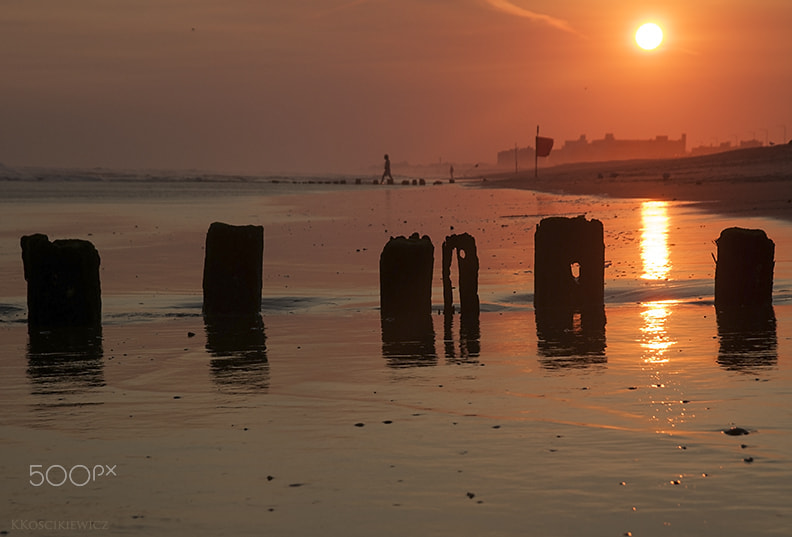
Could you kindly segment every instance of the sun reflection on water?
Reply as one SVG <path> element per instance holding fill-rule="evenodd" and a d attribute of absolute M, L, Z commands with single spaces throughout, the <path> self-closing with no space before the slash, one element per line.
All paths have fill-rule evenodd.
<path fill-rule="evenodd" d="M 669 219 L 667 211 L 667 202 L 661 201 L 646 201 L 641 204 L 642 226 L 640 249 L 643 268 L 642 279 L 646 280 L 663 281 L 668 279 L 671 266 L 667 239 L 669 224 Z M 671 312 L 669 306 L 677 301 L 672 300 L 651 301 L 644 304 L 644 310 L 641 314 L 643 321 L 641 329 L 642 337 L 641 345 L 645 350 L 644 361 L 648 363 L 664 363 L 668 361 L 666 351 L 675 343 L 669 337 L 666 330 L 666 321 Z"/>
<path fill-rule="evenodd" d="M 671 267 L 667 240 L 669 224 L 669 218 L 667 212 L 667 202 L 661 201 L 646 201 L 641 204 L 642 225 L 641 242 L 641 256 L 643 267 L 642 279 L 649 280 L 663 280 L 668 279 Z"/>
<path fill-rule="evenodd" d="M 642 303 L 640 334 L 640 345 L 642 349 L 642 358 L 645 368 L 652 378 L 652 387 L 657 390 L 652 399 L 653 410 L 652 421 L 660 425 L 660 431 L 672 430 L 680 423 L 686 421 L 684 402 L 680 404 L 679 397 L 670 396 L 670 392 L 679 391 L 668 384 L 671 348 L 678 342 L 669 334 L 668 325 L 669 319 L 678 300 L 655 300 Z M 668 280 L 671 268 L 668 239 L 669 220 L 666 201 L 646 201 L 641 205 L 642 224 L 640 250 L 643 271 L 641 277 L 644 281 L 663 282 Z"/>
<path fill-rule="evenodd" d="M 644 309 L 641 313 L 643 323 L 641 330 L 642 335 L 641 346 L 645 351 L 643 356 L 644 362 L 656 364 L 668 362 L 667 351 L 676 343 L 668 335 L 666 327 L 666 322 L 671 313 L 670 305 L 677 303 L 676 299 L 643 303 Z"/>

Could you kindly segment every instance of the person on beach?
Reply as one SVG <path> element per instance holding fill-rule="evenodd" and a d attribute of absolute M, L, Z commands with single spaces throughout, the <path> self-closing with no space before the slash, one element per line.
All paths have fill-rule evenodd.
<path fill-rule="evenodd" d="M 389 155 L 385 153 L 384 158 L 384 170 L 381 182 L 385 183 L 386 176 L 392 183 L 393 179 L 391 173 Z"/>
<path fill-rule="evenodd" d="M 449 172 L 450 174 L 450 179 L 453 183 L 454 177 L 454 167 L 452 163 L 450 166 Z"/>

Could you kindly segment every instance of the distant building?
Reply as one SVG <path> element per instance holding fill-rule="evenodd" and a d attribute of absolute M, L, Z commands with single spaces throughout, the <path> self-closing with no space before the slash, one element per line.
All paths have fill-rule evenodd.
<path fill-rule="evenodd" d="M 728 142 L 723 142 L 717 145 L 712 145 L 706 146 L 702 145 L 695 147 L 691 148 L 690 155 L 693 156 L 700 156 L 724 152 L 729 151 L 733 149 L 731 142 L 727 141 Z"/>
<path fill-rule="evenodd" d="M 693 156 L 699 156 L 725 152 L 735 149 L 742 149 L 763 147 L 764 143 L 759 140 L 753 139 L 751 140 L 744 140 L 739 142 L 738 146 L 734 147 L 730 141 L 722 142 L 716 145 L 702 145 L 691 148 L 690 155 Z"/>
<path fill-rule="evenodd" d="M 756 139 L 740 141 L 736 146 L 729 141 L 713 145 L 702 145 L 691 148 L 689 153 L 686 148 L 686 134 L 682 134 L 679 140 L 671 140 L 668 136 L 660 135 L 648 140 L 618 140 L 609 132 L 603 139 L 589 141 L 584 133 L 578 139 L 565 141 L 561 147 L 553 150 L 548 158 L 540 158 L 538 162 L 540 166 L 550 166 L 578 162 L 594 162 L 616 160 L 645 159 L 659 159 L 706 155 L 740 149 L 763 147 L 763 142 Z M 535 148 L 530 147 L 516 148 L 497 152 L 497 167 L 514 170 L 516 165 L 519 170 L 533 169 L 535 159 Z"/>
<path fill-rule="evenodd" d="M 617 140 L 612 133 L 607 133 L 603 139 L 589 142 L 583 134 L 576 140 L 566 141 L 562 147 L 551 154 L 552 164 L 557 164 L 573 162 L 591 162 L 615 160 L 642 159 L 655 159 L 681 157 L 686 155 L 686 135 L 682 134 L 680 140 L 672 140 L 667 136 L 657 136 L 653 139 L 645 140 Z"/>
<path fill-rule="evenodd" d="M 653 139 L 645 140 L 617 140 L 612 133 L 607 133 L 603 139 L 589 141 L 584 134 L 576 140 L 568 140 L 558 149 L 553 150 L 549 157 L 540 159 L 542 165 L 554 165 L 575 162 L 591 162 L 615 160 L 672 158 L 686 156 L 686 135 L 682 134 L 680 140 L 672 140 L 667 136 L 657 136 Z M 533 166 L 535 155 L 535 149 L 530 147 L 506 150 L 499 152 L 497 161 L 499 167 L 515 167 L 515 150 L 517 164 L 520 169 L 525 169 Z"/>

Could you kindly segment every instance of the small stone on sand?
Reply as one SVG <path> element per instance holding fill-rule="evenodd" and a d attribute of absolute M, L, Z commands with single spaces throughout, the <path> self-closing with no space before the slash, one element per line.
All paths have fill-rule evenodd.
<path fill-rule="evenodd" d="M 746 429 L 739 427 L 732 426 L 728 429 L 721 430 L 723 433 L 730 436 L 734 436 L 747 435 L 751 433 Z"/>

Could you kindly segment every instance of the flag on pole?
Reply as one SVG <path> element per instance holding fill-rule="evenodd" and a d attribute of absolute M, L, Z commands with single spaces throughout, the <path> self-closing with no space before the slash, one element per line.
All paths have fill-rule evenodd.
<path fill-rule="evenodd" d="M 536 136 L 536 155 L 538 156 L 545 157 L 549 156 L 553 146 L 554 141 L 553 138 L 544 137 Z"/>

